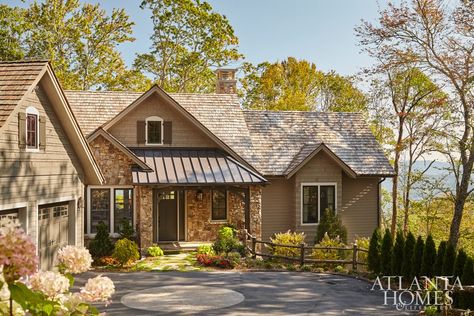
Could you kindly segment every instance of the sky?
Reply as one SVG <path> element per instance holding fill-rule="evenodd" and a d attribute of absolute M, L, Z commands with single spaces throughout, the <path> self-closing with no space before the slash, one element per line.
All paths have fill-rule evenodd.
<path fill-rule="evenodd" d="M 241 53 L 245 55 L 245 60 L 254 63 L 282 60 L 289 56 L 305 59 L 315 63 L 318 68 L 325 71 L 334 70 L 343 75 L 355 75 L 362 67 L 371 65 L 371 59 L 364 53 L 360 53 L 353 27 L 360 24 L 361 20 L 376 21 L 379 5 L 376 0 L 207 0 L 217 12 L 225 15 L 228 19 L 240 41 L 239 48 Z M 109 12 L 114 8 L 124 8 L 135 25 L 133 29 L 136 40 L 131 43 L 122 44 L 119 48 L 127 64 L 132 64 L 136 54 L 149 51 L 151 45 L 150 38 L 153 31 L 150 11 L 139 9 L 140 0 L 81 0 L 88 2 L 99 3 Z M 0 0 L 0 3 L 5 3 L 11 5 L 26 6 L 32 1 L 8 0 Z M 238 64 L 228 66 L 240 66 Z"/>

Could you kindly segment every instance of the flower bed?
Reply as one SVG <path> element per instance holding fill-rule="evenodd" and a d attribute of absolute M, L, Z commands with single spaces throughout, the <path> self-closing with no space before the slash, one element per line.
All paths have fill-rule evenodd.
<path fill-rule="evenodd" d="M 196 256 L 197 262 L 198 262 L 202 265 L 208 267 L 216 267 L 224 269 L 230 269 L 234 268 L 235 264 L 228 258 L 222 255 L 197 254 Z"/>

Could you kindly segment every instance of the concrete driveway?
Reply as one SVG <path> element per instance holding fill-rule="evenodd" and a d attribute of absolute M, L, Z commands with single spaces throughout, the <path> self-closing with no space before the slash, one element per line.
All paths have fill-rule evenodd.
<path fill-rule="evenodd" d="M 366 282 L 347 277 L 323 274 L 290 272 L 163 272 L 159 273 L 149 272 L 134 272 L 132 273 L 102 273 L 115 281 L 116 293 L 113 298 L 113 303 L 106 308 L 99 308 L 109 315 L 179 315 L 183 314 L 202 315 L 329 315 L 409 315 L 396 310 L 393 306 L 383 307 L 383 293 L 370 291 L 371 285 Z M 171 290 L 167 298 L 162 295 L 169 289 L 179 289 L 190 289 L 184 300 L 177 298 L 179 290 L 175 292 Z M 95 273 L 85 273 L 76 278 L 76 286 L 82 286 L 87 278 L 95 275 Z M 225 289 L 224 296 L 220 296 L 212 291 L 207 291 L 202 286 L 209 287 L 210 290 Z M 222 308 L 228 299 L 238 298 L 231 306 Z M 161 290 L 161 296 L 144 295 L 148 293 L 154 293 Z M 160 307 L 160 297 L 168 302 Z M 121 301 L 136 307 L 141 309 L 126 307 Z M 203 305 L 209 304 L 210 309 L 202 310 Z M 175 303 L 178 309 L 166 308 Z M 234 297 L 227 297 L 232 293 L 236 293 Z M 192 303 L 197 308 L 189 308 Z M 152 303 L 153 308 L 146 308 Z M 179 308 L 180 303 L 183 308 Z"/>

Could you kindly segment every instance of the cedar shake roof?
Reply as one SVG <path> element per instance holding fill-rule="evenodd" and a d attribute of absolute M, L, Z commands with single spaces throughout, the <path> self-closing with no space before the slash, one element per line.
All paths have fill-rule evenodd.
<path fill-rule="evenodd" d="M 266 176 L 280 176 L 289 174 L 292 168 L 298 165 L 322 143 L 348 166 L 358 176 L 394 176 L 394 171 L 369 128 L 363 116 L 357 113 L 328 113 L 318 112 L 242 110 L 236 95 L 228 94 L 181 94 L 168 94 L 209 130 L 261 173 Z M 142 94 L 134 92 L 112 92 L 66 91 L 66 95 L 86 136 L 113 118 Z"/>
<path fill-rule="evenodd" d="M 4 62 L 0 62 L 0 128 L 1 128 L 15 108 L 16 106 L 26 94 L 33 87 L 33 83 L 38 79 L 41 72 L 45 71 L 46 66 L 48 65 L 48 61 L 6 61 Z"/>

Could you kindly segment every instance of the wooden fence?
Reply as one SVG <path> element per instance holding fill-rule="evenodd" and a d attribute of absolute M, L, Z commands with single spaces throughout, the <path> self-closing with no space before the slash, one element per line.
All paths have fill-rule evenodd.
<path fill-rule="evenodd" d="M 299 246 L 292 245 L 278 244 L 259 240 L 244 230 L 242 234 L 243 236 L 243 243 L 254 259 L 258 256 L 269 258 L 281 259 L 291 261 L 298 262 L 302 266 L 306 264 L 351 264 L 353 270 L 357 270 L 359 265 L 367 265 L 367 263 L 358 260 L 358 254 L 362 252 L 368 253 L 368 249 L 360 248 L 355 244 L 351 247 L 331 247 L 309 246 L 302 242 Z M 312 253 L 315 250 L 331 250 L 352 253 L 351 259 L 317 259 L 311 258 L 311 255 L 307 255 L 308 251 Z M 298 256 L 286 256 L 276 255 L 257 250 L 257 245 L 259 244 L 268 247 L 279 247 L 291 249 L 298 249 Z"/>

